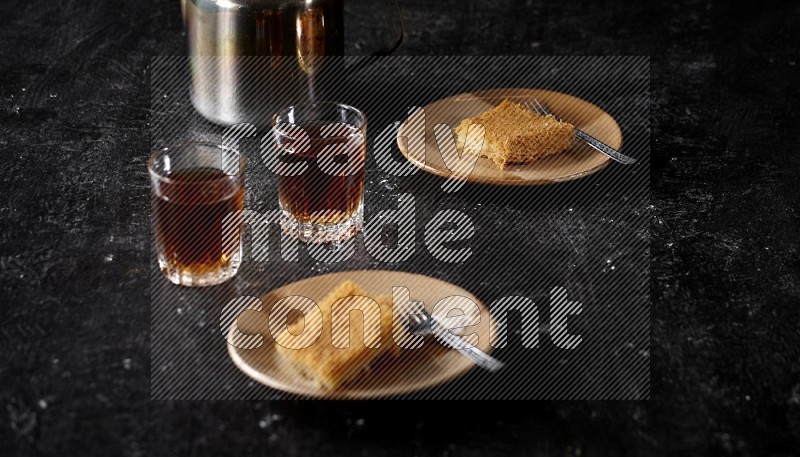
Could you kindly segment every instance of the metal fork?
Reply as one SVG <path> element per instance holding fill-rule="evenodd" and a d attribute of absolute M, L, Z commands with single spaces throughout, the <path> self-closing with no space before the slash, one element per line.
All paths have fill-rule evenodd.
<path fill-rule="evenodd" d="M 575 136 L 580 139 L 593 148 L 604 154 L 608 155 L 612 159 L 623 164 L 632 164 L 636 162 L 636 159 L 625 155 L 583 131 L 579 129 L 575 128 Z M 536 99 L 533 99 L 533 102 L 526 102 L 525 106 L 538 114 L 545 116 L 549 115 L 553 115 L 545 106 Z"/>
<path fill-rule="evenodd" d="M 452 348 L 457 350 L 463 355 L 468 358 L 481 368 L 494 372 L 502 368 L 506 364 L 488 355 L 459 336 L 452 333 L 447 329 L 441 328 L 435 331 L 440 340 Z M 421 313 L 409 313 L 407 327 L 410 333 L 423 336 L 434 334 L 433 328 L 437 323 L 428 311 L 423 309 Z"/>

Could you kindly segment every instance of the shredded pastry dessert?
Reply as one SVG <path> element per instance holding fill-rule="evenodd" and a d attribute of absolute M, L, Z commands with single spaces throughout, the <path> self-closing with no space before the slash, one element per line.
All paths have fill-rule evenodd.
<path fill-rule="evenodd" d="M 384 354 L 396 355 L 398 346 L 391 339 L 392 311 L 392 297 L 387 295 L 370 298 L 364 290 L 352 281 L 346 280 L 317 304 L 322 312 L 321 321 L 318 313 L 316 319 L 307 314 L 305 319 L 299 319 L 275 338 L 277 351 L 284 360 L 293 366 L 306 377 L 314 380 L 326 389 L 333 390 L 348 382 L 353 382 L 375 359 Z M 321 327 L 322 331 L 320 337 L 310 346 L 299 349 L 290 349 L 295 336 L 306 333 L 316 335 Z M 338 328 L 333 328 L 334 304 L 336 311 Z M 349 313 L 354 310 L 359 310 L 354 315 L 351 320 Z"/>
<path fill-rule="evenodd" d="M 467 154 L 488 157 L 500 170 L 511 164 L 528 163 L 563 151 L 569 147 L 574 137 L 574 128 L 571 124 L 558 120 L 551 115 L 542 116 L 507 99 L 498 106 L 478 116 L 464 119 L 455 130 L 458 149 Z M 469 127 L 474 124 L 484 125 L 484 137 L 480 138 L 476 135 L 468 135 Z"/>

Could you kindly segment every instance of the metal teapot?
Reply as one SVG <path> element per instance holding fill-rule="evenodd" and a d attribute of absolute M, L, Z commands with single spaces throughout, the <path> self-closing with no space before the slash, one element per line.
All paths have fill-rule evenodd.
<path fill-rule="evenodd" d="M 271 114 L 283 106 L 326 96 L 325 80 L 331 85 L 342 78 L 343 62 L 344 48 L 344 15 L 343 0 L 180 0 L 187 35 L 192 77 L 192 102 L 196 110 L 210 121 L 224 125 L 247 122 L 262 126 L 268 124 Z M 390 54 L 402 43 L 403 25 L 397 0 L 384 0 L 389 27 L 393 35 L 392 42 L 372 55 Z"/>

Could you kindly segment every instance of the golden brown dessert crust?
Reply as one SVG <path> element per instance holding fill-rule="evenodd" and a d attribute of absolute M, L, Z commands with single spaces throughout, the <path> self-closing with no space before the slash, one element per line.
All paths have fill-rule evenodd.
<path fill-rule="evenodd" d="M 349 280 L 342 283 L 317 304 L 322 312 L 322 320 L 310 318 L 301 319 L 289 325 L 285 331 L 276 337 L 276 350 L 281 357 L 304 375 L 318 382 L 323 388 L 331 390 L 355 379 L 374 359 L 383 354 L 392 355 L 398 351 L 391 337 L 392 311 L 392 297 L 387 295 L 370 298 L 364 290 L 353 282 Z M 358 310 L 350 320 L 349 341 L 338 340 L 336 345 L 345 347 L 335 347 L 332 338 L 332 320 L 334 306 L 338 301 L 337 313 L 342 312 L 349 316 L 351 310 Z M 306 332 L 313 334 L 322 326 L 322 332 L 318 340 L 310 346 L 302 349 L 289 349 L 290 343 L 294 336 Z M 376 326 L 378 317 L 372 299 L 377 303 L 380 310 L 380 327 Z M 346 329 L 336 335 L 347 335 Z"/>
<path fill-rule="evenodd" d="M 569 147 L 574 137 L 574 128 L 571 124 L 557 120 L 552 116 L 542 116 L 506 99 L 500 105 L 478 116 L 464 119 L 455 130 L 457 137 L 457 148 L 467 154 L 488 157 L 501 169 L 510 164 L 531 162 L 547 156 L 561 152 Z M 484 125 L 484 140 L 467 135 L 469 127 L 474 124 Z"/>

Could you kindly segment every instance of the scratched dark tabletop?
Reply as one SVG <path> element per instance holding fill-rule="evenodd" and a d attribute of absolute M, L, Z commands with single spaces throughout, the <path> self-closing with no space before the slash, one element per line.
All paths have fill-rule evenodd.
<path fill-rule="evenodd" d="M 619 2 L 402 1 L 408 34 L 400 55 L 651 55 L 651 400 L 633 402 L 404 402 L 376 403 L 152 401 L 150 395 L 149 205 L 146 187 L 134 179 L 150 146 L 148 119 L 149 87 L 147 68 L 153 55 L 185 54 L 177 0 L 63 1 L 3 1 L 0 11 L 0 455 L 548 455 L 798 455 L 800 444 L 800 115 L 800 4 L 765 0 L 745 6 L 709 1 L 677 1 L 658 7 L 632 7 Z M 363 54 L 383 32 L 382 5 L 376 0 L 347 4 L 347 53 Z"/>

